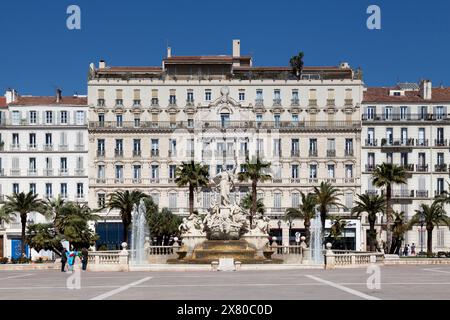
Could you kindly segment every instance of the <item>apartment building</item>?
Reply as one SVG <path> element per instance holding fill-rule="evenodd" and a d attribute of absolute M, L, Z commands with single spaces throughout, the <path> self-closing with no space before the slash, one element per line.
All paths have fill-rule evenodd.
<path fill-rule="evenodd" d="M 64 200 L 86 202 L 88 189 L 88 162 L 87 101 L 86 97 L 72 96 L 62 96 L 60 89 L 55 96 L 19 96 L 15 90 L 7 90 L 5 97 L 5 103 L 0 109 L 0 200 L 5 200 L 5 196 L 15 193 L 32 191 L 42 198 L 56 198 L 59 194 Z M 4 256 L 14 257 L 20 254 L 20 219 L 8 223 L 2 223 L 0 231 L 0 242 Z M 41 222 L 45 221 L 44 217 L 37 213 L 30 213 L 29 218 L 29 223 Z"/>
<path fill-rule="evenodd" d="M 298 206 L 301 192 L 310 192 L 323 181 L 330 182 L 343 191 L 342 202 L 350 209 L 356 194 L 360 192 L 360 155 L 361 129 L 360 112 L 363 90 L 361 71 L 352 69 L 346 62 L 333 67 L 305 67 L 299 79 L 293 74 L 290 67 L 253 66 L 252 57 L 240 54 L 240 40 L 234 40 L 232 55 L 202 56 L 174 56 L 170 47 L 160 66 L 142 67 L 109 66 L 105 61 L 90 65 L 88 85 L 89 123 L 89 203 L 93 208 L 104 204 L 111 193 L 117 190 L 137 189 L 150 194 L 161 207 L 167 207 L 177 214 L 187 215 L 188 201 L 187 190 L 178 188 L 174 182 L 176 167 L 183 161 L 196 160 L 208 165 L 212 177 L 224 169 L 240 168 L 246 157 L 258 156 L 271 164 L 272 180 L 259 185 L 258 197 L 262 198 L 267 209 L 267 215 L 272 218 L 271 233 L 286 243 L 293 239 L 296 231 L 304 232 L 303 221 L 285 222 L 282 218 L 287 207 Z M 121 227 L 119 216 L 114 212 L 104 212 L 104 220 L 97 225 L 97 230 L 103 237 L 109 237 L 111 244 L 120 242 L 115 237 Z M 212 186 L 202 189 L 196 196 L 196 206 L 204 210 L 210 207 L 214 191 Z M 249 183 L 236 183 L 234 190 L 235 201 L 239 201 L 249 190 Z M 348 235 L 355 248 L 359 250 L 359 242 L 354 241 L 362 228 L 356 219 Z M 336 208 L 331 208 L 334 214 L 349 214 Z"/>
<path fill-rule="evenodd" d="M 372 173 L 376 165 L 386 162 L 403 166 L 406 170 L 408 175 L 407 184 L 394 186 L 393 191 L 394 211 L 404 211 L 408 219 L 413 216 L 421 203 L 430 204 L 435 196 L 441 194 L 447 187 L 449 180 L 450 146 L 449 142 L 450 126 L 449 108 L 450 102 L 450 88 L 437 87 L 433 88 L 431 81 L 426 80 L 419 84 L 411 83 L 403 83 L 394 87 L 380 88 L 369 88 L 364 92 L 362 122 L 362 133 L 363 139 L 361 157 L 362 176 L 361 187 L 363 192 L 374 194 L 381 193 L 372 185 Z M 450 246 L 450 234 L 447 227 L 440 227 L 434 229 L 433 240 L 433 251 L 448 250 Z M 414 243 L 419 251 L 421 246 L 426 247 L 426 230 L 416 227 L 407 233 L 405 242 L 410 244 Z M 382 222 L 380 216 L 378 230 Z M 449 212 L 450 206 L 445 208 Z"/>

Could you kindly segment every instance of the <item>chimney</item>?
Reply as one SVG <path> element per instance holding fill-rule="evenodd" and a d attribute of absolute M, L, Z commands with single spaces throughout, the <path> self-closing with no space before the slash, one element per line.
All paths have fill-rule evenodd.
<path fill-rule="evenodd" d="M 100 60 L 99 63 L 99 69 L 103 69 L 106 68 L 106 64 L 105 60 Z"/>
<path fill-rule="evenodd" d="M 14 89 L 8 88 L 5 93 L 6 103 L 8 104 L 17 100 L 17 95 L 18 97 L 17 91 Z"/>
<path fill-rule="evenodd" d="M 422 80 L 420 83 L 420 93 L 421 97 L 425 100 L 431 100 L 432 98 L 432 82 L 429 80 Z"/>
<path fill-rule="evenodd" d="M 239 39 L 235 39 L 234 41 L 233 39 L 233 49 L 232 53 L 233 57 L 240 57 L 240 41 Z"/>
<path fill-rule="evenodd" d="M 168 46 L 167 49 L 167 58 L 171 58 L 172 56 L 171 47 Z"/>
<path fill-rule="evenodd" d="M 59 103 L 62 101 L 62 90 L 58 88 L 56 90 L 56 102 Z"/>

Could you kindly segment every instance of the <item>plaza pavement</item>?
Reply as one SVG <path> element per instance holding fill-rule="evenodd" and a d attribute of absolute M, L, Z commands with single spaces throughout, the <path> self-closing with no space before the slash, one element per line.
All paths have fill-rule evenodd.
<path fill-rule="evenodd" d="M 168 299 L 193 300 L 197 299 L 246 300 L 276 299 L 291 300 L 320 299 L 367 300 L 414 299 L 450 299 L 450 266 L 417 265 L 413 266 L 381 266 L 381 289 L 368 289 L 366 282 L 369 275 L 366 268 L 350 269 L 322 270 L 313 269 L 305 270 L 256 271 L 219 272 L 204 271 L 192 272 L 87 272 L 81 274 L 81 289 L 68 289 L 65 284 L 70 274 L 54 270 L 32 271 L 0 271 L 0 300 L 21 299 L 67 299 L 100 300 L 116 299 L 125 300 L 152 299 Z"/>

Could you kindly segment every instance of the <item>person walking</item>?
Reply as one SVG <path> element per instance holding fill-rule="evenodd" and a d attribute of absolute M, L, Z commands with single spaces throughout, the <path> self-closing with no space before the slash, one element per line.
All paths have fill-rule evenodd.
<path fill-rule="evenodd" d="M 81 251 L 81 256 L 82 270 L 85 271 L 87 270 L 88 258 L 89 253 L 87 249 L 84 246 Z"/>
<path fill-rule="evenodd" d="M 76 250 L 72 249 L 73 250 L 69 252 L 68 260 L 69 272 L 73 272 L 74 268 L 75 260 L 76 262 L 75 258 L 78 256 L 78 252 Z"/>
<path fill-rule="evenodd" d="M 68 253 L 67 249 L 64 248 L 61 254 L 61 272 L 66 272 L 65 269 L 66 264 L 68 259 Z"/>
<path fill-rule="evenodd" d="M 416 255 L 415 247 L 415 243 L 412 243 L 411 250 L 411 255 L 414 256 Z"/>
<path fill-rule="evenodd" d="M 408 255 L 408 247 L 406 243 L 403 250 L 403 255 L 406 256 Z"/>

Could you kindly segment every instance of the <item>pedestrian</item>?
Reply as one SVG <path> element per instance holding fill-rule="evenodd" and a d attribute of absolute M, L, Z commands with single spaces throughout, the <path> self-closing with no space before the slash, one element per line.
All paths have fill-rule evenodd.
<path fill-rule="evenodd" d="M 68 253 L 67 249 L 64 248 L 61 254 L 61 272 L 65 272 L 65 268 L 67 261 L 68 257 Z"/>
<path fill-rule="evenodd" d="M 406 256 L 408 255 L 408 248 L 407 244 L 405 244 L 403 252 L 403 255 Z"/>
<path fill-rule="evenodd" d="M 415 247 L 415 243 L 412 243 L 411 250 L 411 255 L 415 256 L 416 254 Z"/>
<path fill-rule="evenodd" d="M 75 258 L 78 256 L 78 252 L 72 248 L 72 251 L 69 252 L 68 259 L 69 272 L 71 272 L 74 270 L 75 260 L 76 262 Z"/>
<path fill-rule="evenodd" d="M 86 271 L 88 262 L 88 255 L 89 255 L 88 251 L 84 246 L 81 251 L 81 256 L 82 270 L 85 271 Z"/>

